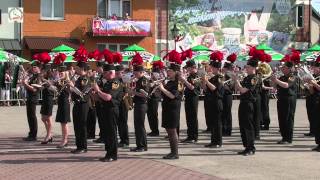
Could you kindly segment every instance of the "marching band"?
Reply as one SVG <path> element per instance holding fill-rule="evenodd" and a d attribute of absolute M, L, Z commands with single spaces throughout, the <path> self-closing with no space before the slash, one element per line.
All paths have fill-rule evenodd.
<path fill-rule="evenodd" d="M 234 91 L 240 92 L 240 104 L 238 108 L 238 115 L 241 137 L 244 149 L 238 153 L 245 156 L 252 155 L 256 153 L 255 141 L 260 139 L 260 129 L 268 131 L 270 122 L 269 109 L 269 100 L 270 90 L 277 89 L 277 105 L 279 126 L 282 139 L 277 143 L 282 144 L 288 144 L 292 143 L 297 94 L 296 93 L 298 79 L 302 81 L 308 92 L 306 103 L 310 128 L 309 136 L 315 136 L 317 147 L 312 150 L 320 151 L 320 123 L 317 119 L 319 116 L 320 78 L 320 57 L 313 63 L 310 70 L 315 74 L 313 74 L 304 66 L 299 64 L 300 54 L 294 50 L 283 58 L 281 67 L 273 72 L 270 66 L 271 57 L 263 51 L 251 48 L 249 54 L 250 58 L 243 71 L 236 69 L 233 63 L 237 58 L 237 54 L 230 54 L 226 59 L 221 51 L 213 51 L 210 57 L 210 62 L 198 67 L 189 50 L 180 53 L 174 50 L 170 52 L 163 58 L 166 62 L 160 60 L 153 62 L 152 72 L 146 72 L 142 58 L 138 52 L 133 56 L 128 70 L 121 64 L 122 58 L 121 54 L 108 51 L 88 53 L 82 45 L 73 55 L 78 64 L 75 73 L 71 66 L 67 67 L 63 61 L 67 58 L 60 53 L 54 59 L 54 63 L 48 69 L 48 55 L 40 53 L 35 56 L 29 76 L 25 75 L 21 77 L 21 81 L 27 90 L 27 117 L 30 131 L 24 141 L 36 141 L 38 125 L 37 126 L 36 107 L 40 90 L 42 90 L 43 94 L 41 109 L 42 120 L 45 126 L 47 134 L 41 144 L 47 144 L 53 142 L 52 127 L 52 111 L 54 104 L 54 98 L 56 94 L 58 107 L 55 121 L 61 123 L 62 135 L 61 143 L 56 148 L 64 148 L 68 146 L 68 136 L 69 132 L 67 123 L 71 122 L 70 112 L 72 107 L 72 116 L 75 135 L 76 148 L 70 152 L 78 154 L 87 152 L 87 138 L 95 138 L 95 120 L 97 116 L 100 131 L 99 138 L 92 142 L 105 143 L 106 156 L 99 159 L 104 162 L 109 162 L 117 160 L 118 147 L 129 147 L 128 118 L 128 112 L 133 109 L 136 146 L 129 151 L 142 152 L 148 150 L 147 136 L 159 136 L 158 106 L 160 102 L 162 107 L 162 127 L 166 129 L 170 146 L 170 153 L 162 158 L 167 159 L 179 159 L 178 147 L 181 104 L 184 100 L 187 129 L 187 138 L 180 142 L 185 143 L 196 143 L 198 139 L 198 111 L 199 95 L 204 94 L 204 109 L 207 128 L 206 132 L 211 133 L 211 142 L 204 147 L 221 148 L 223 144 L 223 136 L 232 136 L 232 116 L 231 111 Z M 88 58 L 95 59 L 97 63 L 95 70 L 91 70 L 87 62 Z M 146 113 L 152 133 L 147 134 L 144 126 Z M 182 61 L 186 61 L 186 65 L 182 67 Z M 120 138 L 118 142 L 118 133 Z"/>

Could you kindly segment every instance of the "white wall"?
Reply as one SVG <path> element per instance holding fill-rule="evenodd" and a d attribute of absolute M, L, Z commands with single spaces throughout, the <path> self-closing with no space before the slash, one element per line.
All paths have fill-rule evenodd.
<path fill-rule="evenodd" d="M 318 20 L 313 17 L 312 16 L 311 23 L 311 43 L 313 44 L 317 43 L 319 39 L 320 31 L 319 27 L 320 23 Z"/>
<path fill-rule="evenodd" d="M 20 24 L 14 23 L 9 23 L 8 20 L 8 7 L 19 7 L 19 1 L 21 0 L 0 0 L 1 17 L 0 32 L 0 38 L 5 39 L 20 39 Z"/>

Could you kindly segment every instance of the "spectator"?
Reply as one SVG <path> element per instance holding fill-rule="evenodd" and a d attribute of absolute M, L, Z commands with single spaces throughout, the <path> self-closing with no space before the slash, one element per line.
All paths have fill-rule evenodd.
<path fill-rule="evenodd" d="M 4 100 L 4 106 L 10 106 L 10 82 L 12 81 L 12 77 L 10 76 L 9 69 L 6 69 L 5 72 L 4 81 L 5 79 L 5 86 L 1 88 L 1 99 Z"/>

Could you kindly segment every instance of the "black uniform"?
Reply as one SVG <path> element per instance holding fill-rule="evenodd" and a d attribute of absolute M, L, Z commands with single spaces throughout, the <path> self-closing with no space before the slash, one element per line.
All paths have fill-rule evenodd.
<path fill-rule="evenodd" d="M 222 121 L 222 132 L 224 135 L 231 136 L 232 132 L 232 106 L 233 96 L 232 96 L 234 89 L 234 85 L 231 83 L 225 83 L 224 86 L 223 104 Z M 227 75 L 224 75 L 224 80 L 226 81 L 230 79 L 231 78 Z"/>
<path fill-rule="evenodd" d="M 136 143 L 137 149 L 142 149 L 147 150 L 147 142 L 145 126 L 144 127 L 145 121 L 145 117 L 147 110 L 147 98 L 138 96 L 134 96 L 133 100 L 134 104 L 134 126 L 136 139 Z M 140 89 L 142 89 L 146 92 L 149 92 L 148 80 L 147 78 L 143 76 L 136 82 L 136 92 L 140 92 Z"/>
<path fill-rule="evenodd" d="M 313 87 L 311 91 L 307 89 L 306 94 L 306 104 L 307 114 L 309 122 L 309 134 L 311 135 L 315 135 L 315 124 L 317 120 L 317 117 L 316 112 L 320 109 L 315 107 L 317 107 L 318 98 L 318 94 L 319 95 L 316 89 L 314 88 Z M 314 75 L 312 76 L 316 77 L 318 76 Z"/>
<path fill-rule="evenodd" d="M 54 91 L 50 90 L 48 86 L 46 86 L 42 91 L 42 100 L 40 114 L 47 116 L 51 116 L 52 114 L 53 105 L 54 103 L 53 104 L 54 95 Z"/>
<path fill-rule="evenodd" d="M 100 143 L 102 141 L 104 136 L 103 133 L 103 127 L 102 129 L 103 122 L 103 118 L 102 111 L 103 113 L 102 104 L 102 100 L 100 98 L 96 98 L 95 104 L 97 117 L 99 129 L 100 129 L 99 134 L 99 139 Z M 103 77 L 104 76 L 100 75 L 99 80 L 97 83 L 100 89 L 103 89 L 103 80 L 102 82 Z"/>
<path fill-rule="evenodd" d="M 38 88 L 36 92 L 30 91 L 27 88 L 27 98 L 26 104 L 27 116 L 29 128 L 29 132 L 28 137 L 32 138 L 36 138 L 37 137 L 37 133 L 38 127 L 36 113 L 36 106 L 38 102 L 39 98 L 39 90 Z M 28 83 L 29 85 L 34 84 L 39 84 L 39 74 L 33 74 Z"/>
<path fill-rule="evenodd" d="M 195 74 L 190 74 L 186 80 L 194 86 L 194 89 L 192 90 L 188 89 L 188 87 L 186 87 L 184 92 L 185 98 L 185 111 L 186 115 L 187 131 L 187 139 L 189 140 L 193 140 L 197 141 L 198 139 L 198 120 L 197 116 L 198 112 L 198 104 L 200 92 L 200 85 L 199 83 L 195 83 L 194 79 L 198 78 L 198 76 L 195 72 Z"/>
<path fill-rule="evenodd" d="M 93 95 L 89 95 L 89 108 L 87 120 L 87 138 L 90 139 L 94 139 L 95 137 L 96 125 L 97 119 L 96 108 L 95 101 Z"/>
<path fill-rule="evenodd" d="M 66 123 L 71 122 L 70 111 L 70 93 L 68 89 L 64 88 L 60 93 L 58 97 L 57 103 L 58 105 L 56 117 L 56 122 L 62 123 Z M 62 88 L 61 87 L 61 85 L 58 85 L 58 89 Z"/>
<path fill-rule="evenodd" d="M 312 118 L 311 120 L 313 121 L 311 125 L 311 121 L 310 124 L 311 128 L 313 131 L 315 136 L 315 140 L 316 144 L 320 147 L 320 122 L 318 118 L 320 117 L 320 91 L 319 91 L 315 88 L 313 88 L 314 91 L 312 95 L 313 97 L 313 108 L 311 110 Z M 317 83 L 320 84 L 320 82 Z M 316 77 L 318 76 L 313 76 Z"/>
<path fill-rule="evenodd" d="M 261 124 L 263 128 L 263 129 L 268 130 L 269 128 L 270 123 L 269 106 L 269 102 L 270 90 L 264 89 L 262 89 L 260 94 L 261 98 L 261 106 L 262 120 Z M 271 87 L 271 81 L 268 79 L 267 79 L 263 81 L 265 87 Z"/>
<path fill-rule="evenodd" d="M 158 109 L 159 103 L 161 99 L 161 94 L 156 92 L 151 95 L 151 96 L 148 100 L 148 107 L 147 114 L 150 130 L 151 128 L 151 133 L 156 134 L 154 135 L 159 135 L 159 130 L 158 126 L 159 122 L 158 117 Z M 151 87 L 149 93 L 151 93 L 155 87 Z"/>
<path fill-rule="evenodd" d="M 210 107 L 209 116 L 212 125 L 211 132 L 211 144 L 213 145 L 217 145 L 221 146 L 222 144 L 222 120 L 223 104 L 223 100 L 224 90 L 222 80 L 223 76 L 219 74 L 217 75 L 216 75 L 210 79 L 209 78 L 209 82 L 213 84 L 216 88 L 214 91 L 210 90 L 208 86 L 205 92 L 205 96 L 207 96 L 209 107 Z"/>
<path fill-rule="evenodd" d="M 255 90 L 256 93 L 254 94 L 256 101 L 255 99 L 254 106 L 254 124 L 255 134 L 255 138 L 260 138 L 260 128 L 262 119 L 261 106 L 261 96 L 260 96 L 262 89 L 262 78 L 259 76 L 257 76 L 257 82 Z"/>
<path fill-rule="evenodd" d="M 87 148 L 87 119 L 89 108 L 89 97 L 87 94 L 86 96 L 82 98 L 78 95 L 73 92 L 72 95 L 72 100 L 74 101 L 73 114 L 73 119 L 74 129 L 76 140 L 76 145 L 78 150 L 86 150 Z M 75 87 L 79 89 L 79 90 L 83 92 L 87 89 L 89 85 L 88 81 L 89 81 L 88 77 L 84 76 L 80 76 L 76 81 L 75 83 Z"/>
<path fill-rule="evenodd" d="M 162 97 L 163 97 L 162 106 L 162 127 L 168 129 L 174 129 L 179 127 L 180 117 L 181 101 L 182 97 L 183 85 L 181 84 L 177 81 L 169 81 L 165 84 L 164 88 L 173 94 L 176 98 L 172 99 L 163 94 Z"/>
<path fill-rule="evenodd" d="M 277 103 L 278 117 L 280 130 L 282 138 L 282 141 L 285 141 L 291 143 L 292 141 L 293 131 L 294 121 L 294 117 L 296 106 L 296 97 L 297 99 L 296 90 L 297 86 L 296 82 L 296 78 L 292 75 L 294 74 L 290 74 L 285 76 L 281 76 L 279 80 L 285 82 L 289 83 L 289 88 L 283 88 L 278 85 L 277 88 L 278 89 L 277 94 L 278 99 Z"/>
<path fill-rule="evenodd" d="M 114 79 L 112 80 L 108 80 L 103 86 L 102 92 L 109 94 L 113 97 L 110 101 L 103 101 L 102 104 L 102 113 L 103 123 L 102 127 L 104 138 L 106 154 L 106 158 L 111 158 L 115 160 L 117 159 L 117 142 L 118 144 L 117 135 L 117 118 L 119 115 L 119 107 L 121 99 L 123 95 L 122 89 L 120 87 L 120 83 L 118 80 Z"/>
<path fill-rule="evenodd" d="M 122 79 L 118 79 L 118 80 L 120 84 L 119 90 L 122 91 L 122 96 L 120 100 L 119 111 L 118 121 L 117 121 L 119 133 L 120 140 L 120 144 L 130 145 L 129 144 L 129 140 L 128 123 L 128 109 L 127 109 L 123 99 L 124 96 L 128 91 L 123 82 Z"/>
<path fill-rule="evenodd" d="M 249 90 L 247 92 L 240 95 L 240 103 L 238 112 L 239 122 L 241 137 L 243 145 L 246 149 L 246 150 L 255 151 L 254 141 L 255 141 L 254 117 L 254 104 L 256 99 L 255 98 L 257 79 L 256 75 L 247 75 L 249 76 L 245 77 L 241 83 L 242 87 L 246 88 Z"/>

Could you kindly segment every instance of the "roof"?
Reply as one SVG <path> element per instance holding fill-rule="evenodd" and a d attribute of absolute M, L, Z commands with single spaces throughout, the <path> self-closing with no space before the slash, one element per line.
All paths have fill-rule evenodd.
<path fill-rule="evenodd" d="M 63 44 L 71 47 L 75 49 L 79 48 L 80 42 L 79 40 L 75 39 L 60 38 L 52 37 L 24 37 L 24 40 L 27 48 L 29 49 L 46 50 L 50 50 L 54 48 Z"/>
<path fill-rule="evenodd" d="M 6 50 L 9 51 L 7 50 L 13 51 L 11 50 L 20 51 L 22 50 L 21 47 L 20 42 L 18 40 L 14 39 L 0 39 L 0 48 L 1 48 L 6 51 Z"/>

